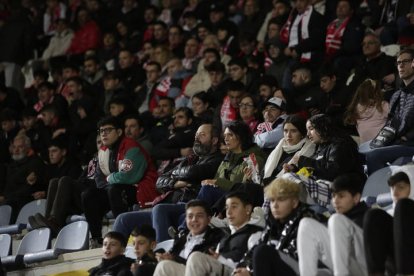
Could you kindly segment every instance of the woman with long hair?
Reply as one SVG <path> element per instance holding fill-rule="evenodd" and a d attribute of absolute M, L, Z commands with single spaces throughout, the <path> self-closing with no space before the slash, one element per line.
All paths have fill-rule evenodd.
<path fill-rule="evenodd" d="M 360 138 L 360 143 L 363 143 L 373 139 L 383 127 L 385 125 L 389 111 L 389 104 L 384 100 L 379 82 L 371 79 L 367 79 L 359 85 L 353 98 L 347 109 L 345 120 L 345 124 L 352 125 L 356 125 L 357 130 Z"/>
<path fill-rule="evenodd" d="M 281 176 L 285 171 L 285 167 L 292 164 L 301 156 L 311 156 L 315 150 L 315 145 L 306 137 L 306 121 L 301 117 L 297 115 L 289 115 L 283 123 L 284 137 L 280 141 L 276 147 L 270 154 L 266 162 L 264 169 L 263 184 L 267 184 L 276 177 Z"/>
<path fill-rule="evenodd" d="M 250 158 L 250 159 L 254 158 L 257 162 L 259 171 L 262 170 L 265 160 L 265 155 L 261 149 L 253 142 L 253 135 L 248 127 L 245 123 L 238 121 L 230 122 L 225 128 L 224 133 L 224 141 L 228 151 L 224 159 L 220 165 L 214 178 L 215 179 L 207 179 L 202 181 L 202 187 L 197 198 L 205 201 L 212 205 L 228 191 L 231 189 L 234 183 L 242 183 L 247 181 L 243 171 L 248 165 L 245 159 Z"/>

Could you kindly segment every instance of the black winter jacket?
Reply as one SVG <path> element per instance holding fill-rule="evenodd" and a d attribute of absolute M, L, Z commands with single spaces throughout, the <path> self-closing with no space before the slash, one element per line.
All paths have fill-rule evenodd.
<path fill-rule="evenodd" d="M 212 228 L 208 227 L 205 233 L 202 243 L 195 246 L 190 254 L 193 252 L 198 252 L 209 253 L 209 249 L 215 248 L 225 233 L 221 229 L 217 228 Z M 173 246 L 170 252 L 174 257 L 174 260 L 179 263 L 185 264 L 187 260 L 179 256 L 180 252 L 185 248 L 185 246 L 189 232 L 188 230 L 184 230 L 177 234 L 175 237 Z"/>
<path fill-rule="evenodd" d="M 174 185 L 178 180 L 189 182 L 192 186 L 188 189 L 190 189 L 194 192 L 198 192 L 202 180 L 207 179 L 212 179 L 215 175 L 220 164 L 223 159 L 223 157 L 219 151 L 215 152 L 215 153 L 200 157 L 196 156 L 192 156 L 188 157 L 171 170 L 165 173 L 159 177 L 157 181 L 156 186 L 159 192 L 164 193 L 174 190 Z"/>
<path fill-rule="evenodd" d="M 92 268 L 88 271 L 90 276 L 98 276 L 102 275 L 109 276 L 132 276 L 130 269 L 131 264 L 135 261 L 134 260 L 126 257 L 124 255 L 120 255 L 111 259 L 102 259 L 102 263 L 97 266 Z"/>
<path fill-rule="evenodd" d="M 343 136 L 341 137 L 333 138 L 331 141 L 317 145 L 316 151 L 312 157 L 300 156 L 298 163 L 298 168 L 307 167 L 313 168 L 313 175 L 318 179 L 333 181 L 338 175 L 346 173 L 358 173 L 363 176 L 363 168 L 359 153 L 358 154 L 357 144 L 348 136 Z"/>

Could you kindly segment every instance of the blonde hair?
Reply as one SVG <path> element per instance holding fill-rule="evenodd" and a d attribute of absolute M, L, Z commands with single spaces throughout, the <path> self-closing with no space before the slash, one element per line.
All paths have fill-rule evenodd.
<path fill-rule="evenodd" d="M 295 198 L 300 199 L 300 195 L 301 191 L 300 185 L 290 180 L 282 178 L 277 178 L 271 182 L 266 188 L 265 186 L 264 193 L 266 198 L 287 197 Z"/>

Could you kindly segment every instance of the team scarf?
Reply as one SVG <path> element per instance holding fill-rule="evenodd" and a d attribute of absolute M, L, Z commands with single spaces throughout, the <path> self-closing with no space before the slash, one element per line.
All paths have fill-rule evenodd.
<path fill-rule="evenodd" d="M 342 24 L 339 19 L 336 19 L 329 24 L 327 28 L 327 32 L 325 44 L 325 49 L 326 49 L 325 53 L 328 58 L 332 57 L 337 53 L 341 46 L 342 42 L 342 38 L 347 25 L 351 17 L 347 17 L 346 19 L 342 21 Z"/>
<path fill-rule="evenodd" d="M 293 18 L 294 10 L 291 12 L 286 23 L 285 24 L 282 28 L 280 32 L 280 40 L 284 43 L 288 45 L 289 44 L 290 32 L 292 25 L 292 24 L 298 16 L 300 17 L 299 24 L 300 34 L 298 38 L 298 43 L 300 43 L 300 40 L 304 40 L 309 38 L 309 31 L 308 27 L 310 18 L 313 11 L 313 7 L 309 6 L 302 14 L 296 14 L 295 18 Z M 311 52 L 305 52 L 301 54 L 300 61 L 303 62 L 310 62 L 311 58 Z"/>
<path fill-rule="evenodd" d="M 223 103 L 220 111 L 220 115 L 222 123 L 223 128 L 229 123 L 236 120 L 237 118 L 237 114 L 238 110 L 231 106 L 230 99 L 228 96 L 226 96 L 223 101 Z"/>

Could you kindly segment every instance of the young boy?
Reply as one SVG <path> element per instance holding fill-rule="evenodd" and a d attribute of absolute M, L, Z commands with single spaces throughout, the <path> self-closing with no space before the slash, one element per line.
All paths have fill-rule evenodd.
<path fill-rule="evenodd" d="M 325 265 L 336 275 L 367 275 L 363 239 L 362 223 L 364 215 L 369 208 L 364 202 L 360 202 L 362 189 L 364 184 L 363 179 L 360 175 L 351 173 L 339 176 L 333 182 L 332 187 L 332 204 L 336 212 L 329 218 L 328 227 L 312 219 L 305 218 L 300 222 L 298 232 L 298 246 L 299 268 L 301 275 L 317 275 L 318 271 L 318 261 L 320 261 Z"/>
<path fill-rule="evenodd" d="M 405 165 L 397 169 L 392 176 L 388 179 L 388 183 L 393 202 L 392 208 L 386 210 L 378 209 L 372 209 L 368 211 L 364 219 L 364 242 L 367 266 L 370 275 L 385 275 L 387 271 L 391 275 L 414 275 L 414 237 L 413 239 L 414 226 L 412 218 L 414 214 L 414 190 L 411 186 L 414 180 L 414 165 Z"/>
<path fill-rule="evenodd" d="M 248 250 L 248 244 L 252 244 L 249 241 L 251 235 L 263 229 L 257 225 L 248 224 L 253 208 L 248 195 L 243 192 L 231 192 L 226 197 L 226 216 L 228 220 L 230 228 L 230 235 L 228 235 L 221 240 L 216 250 L 210 249 L 208 255 L 207 253 L 197 252 L 191 255 L 188 259 L 185 271 L 185 276 L 204 275 L 219 275 L 228 276 L 232 275 L 233 270 Z"/>
<path fill-rule="evenodd" d="M 137 262 L 131 265 L 131 270 L 134 274 L 136 276 L 153 275 L 155 268 L 157 264 L 157 260 L 153 251 L 156 246 L 156 232 L 150 225 L 144 224 L 139 228 L 135 228 L 131 234 L 133 237 L 134 250 L 137 257 Z"/>
<path fill-rule="evenodd" d="M 156 256 L 159 262 L 154 273 L 155 276 L 165 275 L 166 276 L 180 276 L 184 275 L 186 269 L 185 265 L 189 257 L 198 252 L 204 252 L 208 253 L 210 249 L 216 247 L 223 235 L 222 230 L 217 228 L 214 229 L 209 227 L 209 225 L 211 218 L 211 211 L 206 202 L 199 200 L 191 200 L 186 205 L 186 224 L 188 229 L 181 232 L 176 236 L 173 247 L 170 252 L 164 253 L 157 253 Z"/>
<path fill-rule="evenodd" d="M 104 237 L 102 249 L 103 251 L 103 258 L 101 264 L 89 270 L 90 276 L 99 275 L 103 275 L 132 276 L 130 269 L 133 260 L 124 256 L 125 249 L 127 245 L 127 241 L 125 237 L 121 233 L 112 231 L 107 233 Z"/>

